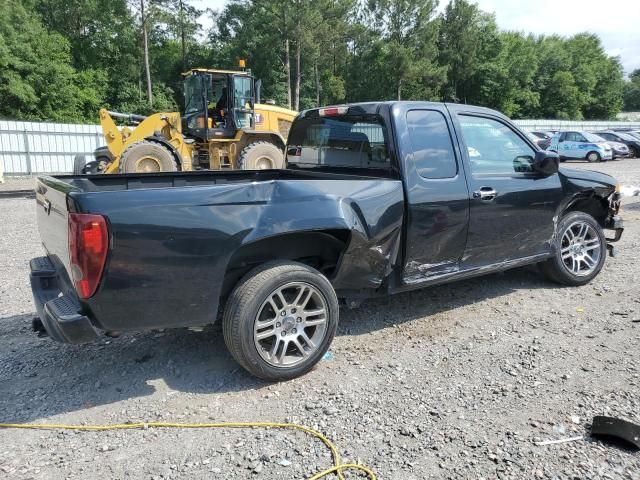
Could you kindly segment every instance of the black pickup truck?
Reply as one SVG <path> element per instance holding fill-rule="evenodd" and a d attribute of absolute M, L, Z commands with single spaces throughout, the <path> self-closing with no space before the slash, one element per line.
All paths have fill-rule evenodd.
<path fill-rule="evenodd" d="M 491 110 L 463 105 L 420 102 L 378 102 L 329 107 L 302 112 L 292 125 L 287 148 L 287 170 L 38 177 L 36 187 L 38 225 L 47 255 L 31 260 L 31 283 L 39 316 L 33 327 L 58 341 L 76 343 L 94 340 L 101 334 L 173 327 L 202 327 L 221 318 L 225 342 L 236 361 L 256 376 L 270 380 L 285 380 L 304 374 L 324 356 L 337 329 L 340 299 L 352 306 L 365 298 L 391 294 L 535 263 L 550 280 L 569 285 L 585 285 L 601 271 L 608 251 L 624 230 L 618 214 L 620 198 L 614 178 L 595 172 L 558 169 L 558 156 L 540 149 L 503 115 Z M 606 239 L 604 229 L 613 230 Z"/>

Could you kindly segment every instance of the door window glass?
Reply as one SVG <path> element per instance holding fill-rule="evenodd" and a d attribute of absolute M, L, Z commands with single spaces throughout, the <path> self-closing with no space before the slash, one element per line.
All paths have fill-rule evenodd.
<path fill-rule="evenodd" d="M 533 163 L 535 152 L 522 138 L 506 125 L 493 119 L 464 115 L 460 115 L 459 119 L 463 138 L 466 145 L 473 174 L 500 174 L 529 173 L 534 172 Z"/>
<path fill-rule="evenodd" d="M 413 160 L 417 171 L 420 176 L 430 179 L 439 179 L 456 177 L 457 171 L 457 166 L 449 130 L 445 117 L 440 112 L 431 110 L 412 110 L 407 113 L 407 121 L 413 152 Z"/>
<path fill-rule="evenodd" d="M 252 81 L 251 77 L 245 76 L 236 76 L 234 79 L 234 106 L 236 113 L 236 122 L 238 128 L 242 128 L 249 127 L 251 119 L 253 98 L 252 97 Z"/>

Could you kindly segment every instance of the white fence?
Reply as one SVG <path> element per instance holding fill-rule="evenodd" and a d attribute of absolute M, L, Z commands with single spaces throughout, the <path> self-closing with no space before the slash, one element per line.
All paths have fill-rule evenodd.
<path fill-rule="evenodd" d="M 633 122 L 633 121 L 626 122 L 620 121 L 574 121 L 552 120 L 514 120 L 514 123 L 524 130 L 530 131 L 539 130 L 545 131 L 548 130 L 584 130 L 588 131 L 605 130 L 613 128 L 625 128 L 640 129 L 640 121 Z"/>
<path fill-rule="evenodd" d="M 75 155 L 81 154 L 91 157 L 96 148 L 105 144 L 100 127 L 96 125 L 59 124 L 51 123 L 6 121 L 0 120 L 0 162 L 4 163 L 4 176 L 15 175 L 29 175 L 35 173 L 68 173 L 73 171 L 73 162 Z"/>
<path fill-rule="evenodd" d="M 96 125 L 85 125 L 6 121 L 0 120 L 0 161 L 4 166 L 4 175 L 29 175 L 35 173 L 72 173 L 74 156 L 80 154 L 91 158 L 96 148 L 105 144 L 100 127 Z M 640 129 L 640 122 L 592 121 L 581 122 L 552 120 L 515 120 L 516 124 L 525 130 L 559 130 L 564 129 L 593 130 L 628 127 Z"/>

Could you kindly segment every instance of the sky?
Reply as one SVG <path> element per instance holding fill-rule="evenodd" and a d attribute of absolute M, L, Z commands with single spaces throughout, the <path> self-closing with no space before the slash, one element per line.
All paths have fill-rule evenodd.
<path fill-rule="evenodd" d="M 620 57 L 626 74 L 640 67 L 640 0 L 475 0 L 481 9 L 488 12 L 495 13 L 497 22 L 501 29 L 522 31 L 537 34 L 558 34 L 567 36 L 586 31 L 599 34 L 607 54 Z M 192 0 L 194 6 L 201 8 L 222 9 L 228 0 Z M 442 11 L 448 0 L 440 0 L 440 8 Z M 203 17 L 203 26 L 208 27 L 206 20 Z"/>

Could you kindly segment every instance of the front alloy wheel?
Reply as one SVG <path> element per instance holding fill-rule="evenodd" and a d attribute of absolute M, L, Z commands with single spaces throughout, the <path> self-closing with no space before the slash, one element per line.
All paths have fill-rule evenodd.
<path fill-rule="evenodd" d="M 595 218 L 584 212 L 575 211 L 565 214 L 558 223 L 555 238 L 554 256 L 540 265 L 541 270 L 550 280 L 564 285 L 577 286 L 586 284 L 596 277 L 604 266 L 606 255 L 606 240 L 602 228 Z"/>
<path fill-rule="evenodd" d="M 565 231 L 562 238 L 561 251 L 562 259 L 563 263 L 570 273 L 577 276 L 588 276 L 597 268 L 601 255 L 602 247 L 600 238 L 594 227 L 584 221 L 576 221 L 570 225 Z"/>

